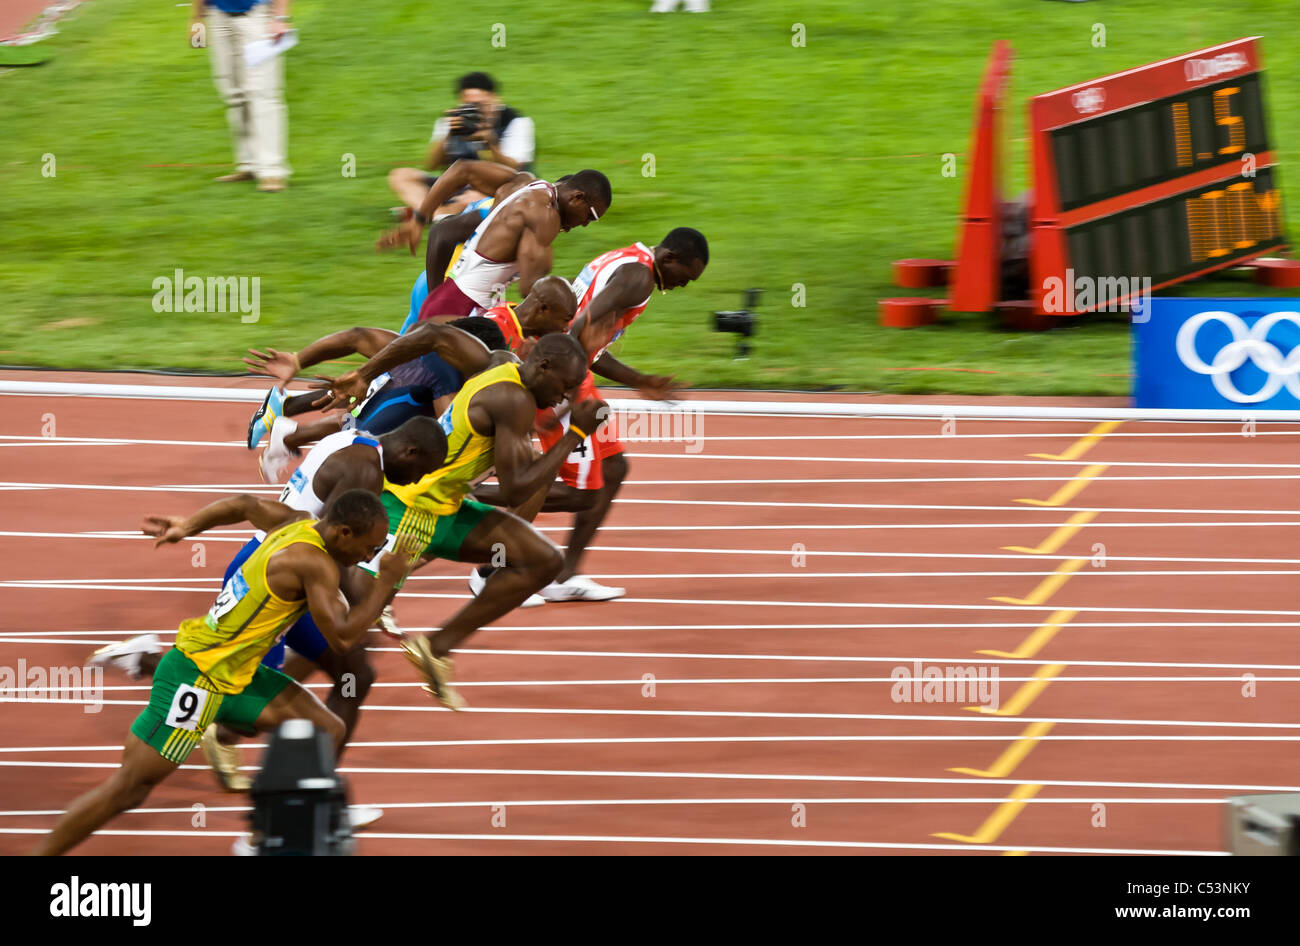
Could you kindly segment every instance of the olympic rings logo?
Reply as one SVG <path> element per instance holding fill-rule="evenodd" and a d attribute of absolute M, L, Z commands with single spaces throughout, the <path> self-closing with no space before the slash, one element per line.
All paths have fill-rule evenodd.
<path fill-rule="evenodd" d="M 1278 322 L 1288 322 L 1300 330 L 1300 312 L 1287 311 L 1268 314 L 1249 326 L 1236 314 L 1222 311 L 1199 312 L 1180 327 L 1176 340 L 1176 351 L 1183 364 L 1192 371 L 1210 376 L 1217 391 L 1226 398 L 1237 403 L 1250 404 L 1262 402 L 1276 395 L 1284 385 L 1292 395 L 1300 399 L 1300 344 L 1286 355 L 1266 338 L 1269 332 Z M 1225 325 L 1233 339 L 1215 355 L 1210 363 L 1206 363 L 1196 351 L 1195 340 L 1202 326 L 1211 321 Z M 1243 365 L 1248 360 L 1269 375 L 1263 386 L 1255 393 L 1242 393 L 1233 382 L 1230 374 Z"/>

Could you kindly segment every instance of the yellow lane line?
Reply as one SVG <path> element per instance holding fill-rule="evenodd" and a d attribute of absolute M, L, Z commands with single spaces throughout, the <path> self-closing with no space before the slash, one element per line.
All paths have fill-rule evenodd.
<path fill-rule="evenodd" d="M 1005 550 L 1029 554 L 1051 554 L 1063 546 L 1070 538 L 1081 530 L 1085 524 L 1092 521 L 1099 513 L 1095 510 L 1073 513 L 1065 524 L 1057 529 L 1044 541 L 1038 547 L 1010 546 L 1001 548 Z"/>
<path fill-rule="evenodd" d="M 1071 621 L 1077 614 L 1077 610 L 1058 610 L 1049 617 L 1048 621 L 1030 634 L 1015 650 L 1010 652 L 998 650 L 978 650 L 979 654 L 1018 660 L 1026 659 L 1035 655 L 1057 634 L 1060 629 Z"/>
<path fill-rule="evenodd" d="M 1035 784 L 1018 785 L 1011 793 L 1011 799 L 1000 805 L 980 827 L 973 836 L 953 833 L 934 833 L 934 837 L 974 844 L 988 844 L 995 840 L 1010 824 L 1026 806 L 1028 800 L 1038 793 L 1042 786 Z"/>
<path fill-rule="evenodd" d="M 1042 605 L 1054 594 L 1081 568 L 1090 560 L 1086 558 L 1072 558 L 1061 563 L 1051 576 L 1046 577 L 1026 598 L 1018 598 L 1002 596 L 992 597 L 988 600 L 1019 605 Z"/>
<path fill-rule="evenodd" d="M 1030 453 L 1030 457 L 1054 460 L 1072 460 L 1077 459 L 1098 443 L 1108 434 L 1112 432 L 1122 425 L 1124 421 L 1111 421 L 1101 423 L 1095 426 L 1089 434 L 1084 436 L 1060 454 Z"/>
<path fill-rule="evenodd" d="M 969 711 L 998 716 L 1012 716 L 1019 715 L 1037 698 L 1053 679 L 1067 668 L 1068 664 L 1050 664 L 1040 667 L 1033 675 L 1033 679 L 1021 685 L 1011 699 L 997 709 L 992 709 L 985 706 L 976 706 L 964 707 Z"/>
<path fill-rule="evenodd" d="M 987 778 L 1006 778 L 1036 746 L 1040 738 L 1048 733 L 1055 723 L 1049 722 L 1036 722 L 1031 724 L 1023 731 L 1018 739 L 1002 753 L 989 769 L 984 770 L 964 767 L 955 767 L 948 770 L 953 772 Z"/>
<path fill-rule="evenodd" d="M 1107 464 L 1095 464 L 1086 467 L 1075 477 L 1061 487 L 1047 500 L 1039 500 L 1022 498 L 1014 501 L 1020 503 L 1043 507 L 1051 507 L 1063 505 L 1089 485 L 1091 481 L 1107 469 Z"/>

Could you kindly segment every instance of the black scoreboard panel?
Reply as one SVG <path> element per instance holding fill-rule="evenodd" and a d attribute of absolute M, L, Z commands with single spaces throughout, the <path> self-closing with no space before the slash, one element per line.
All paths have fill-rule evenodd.
<path fill-rule="evenodd" d="M 1207 265 L 1230 262 L 1284 241 L 1280 187 L 1276 168 L 1263 168 L 1252 178 L 1231 178 L 1066 229 L 1070 263 L 1077 276 L 1149 276 L 1155 285 L 1206 269 Z"/>
<path fill-rule="evenodd" d="M 1051 132 L 1061 210 L 1066 211 L 1166 181 L 1249 154 L 1259 154 L 1270 149 L 1262 102 L 1261 73 L 1257 72 L 1065 126 Z"/>

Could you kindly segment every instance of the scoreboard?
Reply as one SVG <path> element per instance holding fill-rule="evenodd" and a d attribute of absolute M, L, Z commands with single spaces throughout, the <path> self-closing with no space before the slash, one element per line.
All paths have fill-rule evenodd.
<path fill-rule="evenodd" d="M 1265 112 L 1263 79 L 1257 38 L 1248 38 L 1035 96 L 1030 103 L 1034 195 L 1030 212 L 1030 289 L 1040 311 L 1045 311 L 1046 286 L 1086 278 L 1099 288 L 1090 309 L 1125 304 L 1137 279 L 1149 278 L 1152 290 L 1276 251 L 1285 245 L 1279 178 Z"/>

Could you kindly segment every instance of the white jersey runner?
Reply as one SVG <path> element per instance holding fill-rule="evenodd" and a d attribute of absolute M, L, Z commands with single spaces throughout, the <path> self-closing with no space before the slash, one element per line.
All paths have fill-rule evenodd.
<path fill-rule="evenodd" d="M 549 193 L 553 202 L 558 200 L 555 185 L 543 180 L 535 180 L 520 188 L 503 200 L 495 204 L 491 211 L 465 243 L 461 253 L 451 270 L 450 277 L 463 294 L 483 308 L 490 308 L 504 301 L 507 288 L 519 278 L 519 265 L 517 259 L 506 261 L 493 260 L 478 253 L 477 246 L 482 236 L 500 211 L 525 192 L 545 189 Z"/>
<path fill-rule="evenodd" d="M 319 519 L 324 510 L 324 500 L 317 495 L 313 487 L 314 476 L 329 457 L 340 450 L 358 443 L 374 447 L 379 453 L 381 472 L 383 468 L 383 457 L 381 445 L 378 440 L 367 432 L 356 430 L 341 430 L 322 439 L 313 447 L 292 475 L 277 500 L 293 509 L 305 511 L 311 518 Z M 259 530 L 254 536 L 260 541 L 265 538 L 266 533 Z"/>

